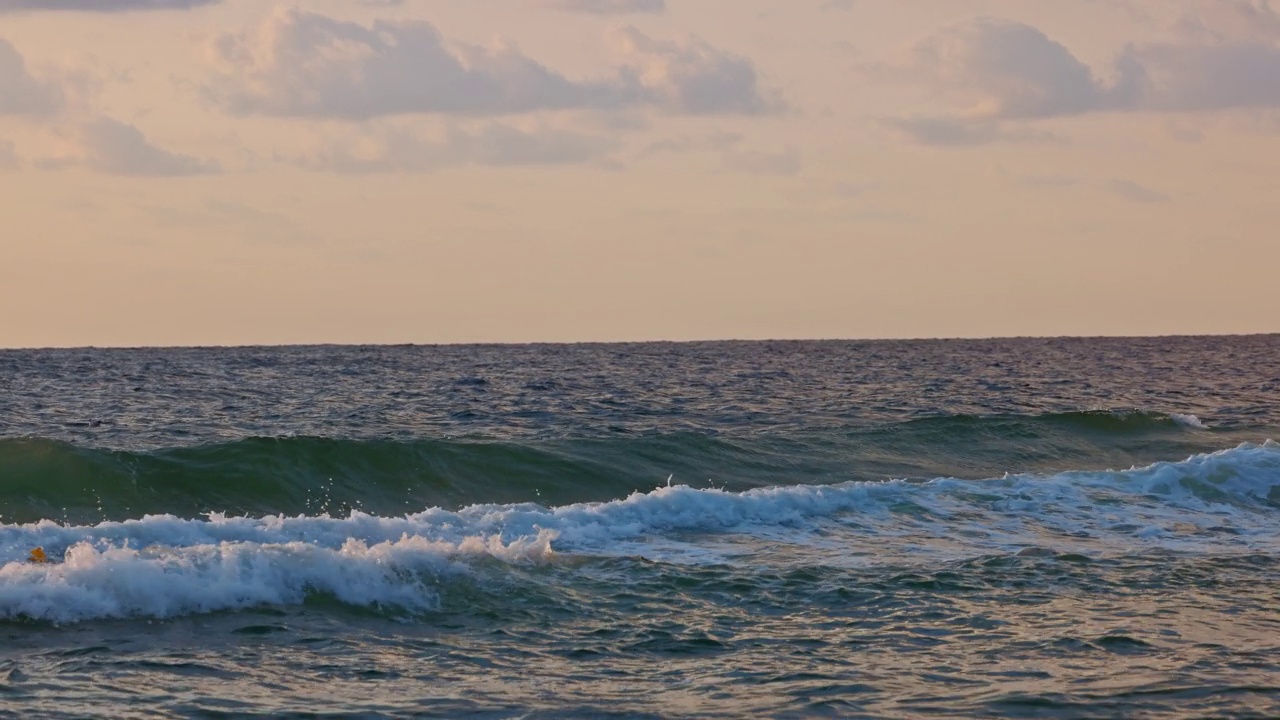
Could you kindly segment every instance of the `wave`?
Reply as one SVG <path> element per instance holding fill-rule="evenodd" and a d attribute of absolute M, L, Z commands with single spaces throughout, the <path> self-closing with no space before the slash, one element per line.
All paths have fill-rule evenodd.
<path fill-rule="evenodd" d="M 1201 430 L 1210 430 L 1211 428 L 1194 415 L 1190 414 L 1173 413 L 1168 417 L 1174 422 L 1185 427 Z"/>
<path fill-rule="evenodd" d="M 63 563 L 49 564 L 10 563 L 0 568 L 0 618 L 69 622 L 100 618 L 154 617 L 159 618 L 262 606 L 299 604 L 311 596 L 324 593 L 350 605 L 395 607 L 413 611 L 431 610 L 438 606 L 438 594 L 431 580 L 458 570 L 452 564 L 459 557 L 486 555 L 509 561 L 539 559 L 549 554 L 550 534 L 544 533 L 505 544 L 495 538 L 471 538 L 456 544 L 409 536 L 373 545 L 349 538 L 339 549 L 301 541 L 277 542 L 228 542 L 138 549 L 127 546 L 96 547 L 90 541 L 80 541 L 65 550 Z"/>
<path fill-rule="evenodd" d="M 665 552 L 682 561 L 731 561 L 699 537 L 726 533 L 786 543 L 841 563 L 855 556 L 911 562 L 930 552 L 952 553 L 957 557 L 1018 552 L 1052 542 L 1057 550 L 1093 556 L 1153 546 L 1175 551 L 1219 542 L 1226 550 L 1275 552 L 1278 543 L 1273 529 L 1280 502 L 1280 444 L 1265 442 L 1122 471 L 1011 475 L 980 481 L 940 478 L 924 482 L 898 481 L 769 487 L 738 492 L 673 485 L 613 501 L 552 506 L 531 503 L 474 505 L 456 510 L 437 508 L 392 518 L 354 510 L 345 516 L 314 515 L 251 517 L 214 514 L 198 519 L 164 515 L 78 526 L 49 521 L 0 527 L 0 618 L 69 622 L 100 618 L 159 617 L 269 605 L 293 605 L 319 593 L 349 604 L 430 611 L 451 575 L 467 573 L 477 560 L 493 559 L 503 563 L 553 563 L 558 555 L 642 557 Z M 22 560 L 38 545 L 59 562 L 33 565 Z"/>
<path fill-rule="evenodd" d="M 949 475 L 978 478 L 1009 470 L 1034 471 L 1137 464 L 1221 447 L 1223 440 L 1261 439 L 1210 431 L 1196 416 L 1133 411 L 1092 411 L 1028 416 L 941 416 L 888 425 L 735 436 L 690 432 L 661 435 L 509 442 L 478 440 L 362 440 L 304 437 L 248 438 L 215 445 L 164 448 L 148 451 L 103 449 L 38 438 L 0 440 L 0 520 L 25 523 L 48 518 L 74 523 L 166 513 L 189 516 L 212 511 L 246 514 L 340 512 L 355 508 L 385 515 L 427 506 L 459 507 L 486 501 L 509 503 L 528 501 L 557 504 L 616 499 L 672 476 L 685 483 L 712 483 L 737 490 L 791 483 L 833 484 L 844 481 Z"/>
<path fill-rule="evenodd" d="M 896 427 L 911 428 L 926 427 L 953 433 L 961 433 L 978 430 L 1006 430 L 1012 427 L 1033 431 L 1038 428 L 1042 432 L 1052 428 L 1070 427 L 1080 430 L 1119 435 L 1184 428 L 1207 430 L 1212 429 L 1195 415 L 1186 413 L 1167 413 L 1134 409 L 1096 409 L 1090 410 L 1029 415 L 973 415 L 967 414 L 947 415 L 911 420 Z"/>
<path fill-rule="evenodd" d="M 171 448 L 142 452 L 89 448 L 47 439 L 0 440 L 0 465 L 7 478 L 0 490 L 0 518 L 15 521 L 133 517 L 148 513 L 197 514 L 214 510 L 242 513 L 311 512 L 364 507 L 382 513 L 429 505 L 465 504 L 485 497 L 510 499 L 592 488 L 619 493 L 619 482 L 604 468 L 558 454 L 554 449 L 508 443 L 425 440 L 410 441 L 348 440 L 304 437 L 254 438 L 215 445 Z"/>

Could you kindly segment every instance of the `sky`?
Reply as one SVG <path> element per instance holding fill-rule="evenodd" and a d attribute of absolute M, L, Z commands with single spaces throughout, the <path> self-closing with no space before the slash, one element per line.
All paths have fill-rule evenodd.
<path fill-rule="evenodd" d="M 475 342 L 1209 334 L 1280 332 L 1280 3 L 1255 0 L 315 0 L 0 0 L 0 347 Z"/>

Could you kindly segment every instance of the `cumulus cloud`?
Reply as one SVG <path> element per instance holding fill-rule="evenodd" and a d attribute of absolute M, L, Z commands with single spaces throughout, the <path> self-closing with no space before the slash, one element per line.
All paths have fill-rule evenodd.
<path fill-rule="evenodd" d="M 59 84 L 54 81 L 36 78 L 28 71 L 24 58 L 7 40 L 0 39 L 0 115 L 46 115 L 56 112 L 62 108 L 65 102 L 64 93 Z"/>
<path fill-rule="evenodd" d="M 542 7 L 570 12 L 601 15 L 613 15 L 647 13 L 663 13 L 666 9 L 665 0 L 540 0 L 537 4 Z"/>
<path fill-rule="evenodd" d="M 176 177 L 218 173 L 221 168 L 215 163 L 168 151 L 153 145 L 137 127 L 108 117 L 101 117 L 78 126 L 73 137 L 73 149 L 68 153 L 42 163 L 44 167 L 82 166 L 104 174 L 140 177 Z"/>
<path fill-rule="evenodd" d="M 260 27 L 248 33 L 221 35 L 213 46 L 214 57 L 226 75 L 210 91 L 227 110 L 240 114 L 330 117 L 357 119 L 406 113 L 503 114 L 609 104 L 618 101 L 619 89 L 606 83 L 575 82 L 529 58 L 514 47 L 488 49 L 468 46 L 450 47 L 434 26 L 425 22 L 375 22 L 372 27 L 288 8 L 275 13 Z"/>
<path fill-rule="evenodd" d="M 670 111 L 693 115 L 726 114 L 756 115 L 778 110 L 783 107 L 783 101 L 764 92 L 757 68 L 749 58 L 716 48 L 700 40 L 692 39 L 685 42 L 666 41 L 650 38 L 632 26 L 614 31 L 613 35 L 628 65 L 628 74 L 634 74 L 655 99 Z"/>
<path fill-rule="evenodd" d="M 903 63 L 894 69 L 896 74 L 932 85 L 962 105 L 961 114 L 970 117 L 988 119 L 1022 119 L 1074 114 L 1091 110 L 1112 103 L 1115 91 L 1100 84 L 1089 68 L 1075 57 L 1067 48 L 1033 27 L 1017 22 L 983 18 L 947 30 L 914 46 Z"/>
<path fill-rule="evenodd" d="M 1063 45 L 1033 27 L 1017 22 L 985 18 L 948 29 L 913 46 L 901 61 L 881 71 L 932 86 L 954 107 L 952 115 L 931 121 L 900 120 L 897 127 L 918 139 L 943 144 L 978 144 L 1008 139 L 1004 123 L 1105 112 L 1200 113 L 1240 109 L 1280 109 L 1280 17 L 1266 1 L 1222 0 L 1211 12 L 1185 16 L 1178 22 L 1182 32 L 1178 41 L 1130 45 L 1117 55 L 1106 72 L 1095 72 Z"/>
<path fill-rule="evenodd" d="M 574 80 L 540 63 L 513 46 L 488 48 L 448 43 L 434 26 L 425 22 L 376 21 L 372 27 L 293 9 L 282 9 L 251 32 L 220 35 L 211 46 L 212 56 L 222 75 L 208 89 L 210 96 L 227 111 L 238 114 L 361 119 L 400 114 L 505 115 L 563 109 L 608 109 L 654 106 L 673 112 L 696 114 L 754 114 L 771 107 L 760 89 L 756 69 L 750 61 L 695 40 L 681 43 L 656 41 L 629 27 L 616 35 L 625 64 L 601 79 Z"/>
<path fill-rule="evenodd" d="M 298 164 L 309 168 L 344 173 L 419 173 L 466 165 L 497 167 L 580 164 L 603 161 L 615 145 L 615 141 L 605 137 L 547 128 L 527 130 L 501 124 L 490 124 L 474 132 L 452 126 L 440 139 L 430 138 L 412 128 L 390 127 L 374 133 L 330 142 L 312 157 L 299 160 Z"/>
<path fill-rule="evenodd" d="M 42 11 L 118 12 L 141 10 L 165 10 L 170 9 L 183 10 L 222 2 L 222 0 L 0 0 L 0 13 Z"/>

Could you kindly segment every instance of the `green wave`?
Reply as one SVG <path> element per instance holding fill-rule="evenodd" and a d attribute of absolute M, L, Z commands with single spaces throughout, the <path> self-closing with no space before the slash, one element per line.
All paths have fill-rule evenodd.
<path fill-rule="evenodd" d="M 1007 472 L 1125 467 L 1189 455 L 1264 436 L 1197 431 L 1167 416 L 1151 413 L 1084 412 L 1041 416 L 953 416 L 919 419 L 893 425 L 737 436 L 688 433 L 519 443 L 469 440 L 357 440 L 305 437 L 251 438 L 220 444 L 139 452 L 90 448 L 47 439 L 0 439 L 0 522 L 19 523 L 48 519 L 80 522 L 168 513 L 188 517 L 208 512 L 243 514 L 344 513 L 353 508 L 384 514 L 401 514 L 430 506 L 453 507 L 482 503 L 538 502 L 545 505 L 614 499 L 664 483 L 670 475 L 680 483 L 740 490 L 758 486 L 823 483 L 903 477 L 989 477 Z"/>

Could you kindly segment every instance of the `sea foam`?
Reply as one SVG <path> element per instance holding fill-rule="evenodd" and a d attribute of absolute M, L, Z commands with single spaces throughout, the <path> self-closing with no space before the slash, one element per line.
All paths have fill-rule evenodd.
<path fill-rule="evenodd" d="M 1202 422 L 1196 415 L 1190 414 L 1173 413 L 1168 417 L 1176 423 L 1185 427 L 1196 429 L 1207 430 L 1211 428 Z"/>

